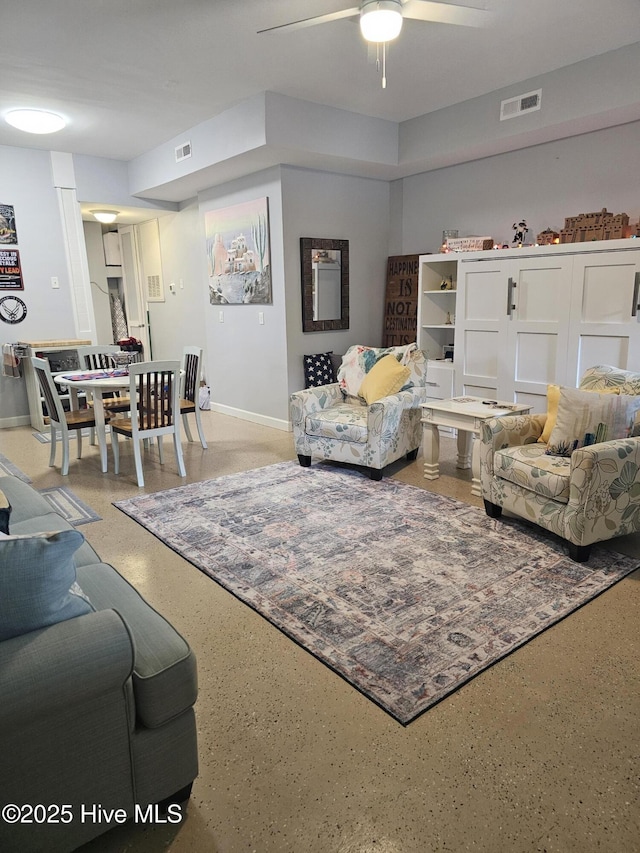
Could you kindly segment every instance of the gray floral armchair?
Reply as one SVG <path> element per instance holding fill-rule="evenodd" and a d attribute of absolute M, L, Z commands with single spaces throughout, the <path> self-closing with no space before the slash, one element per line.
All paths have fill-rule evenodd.
<path fill-rule="evenodd" d="M 383 468 L 403 456 L 415 460 L 422 439 L 421 406 L 427 399 L 426 378 L 427 360 L 424 352 L 416 349 L 414 344 L 407 347 L 379 348 L 352 346 L 345 354 L 338 372 L 338 382 L 293 393 L 290 400 L 290 407 L 295 447 L 301 466 L 308 467 L 312 458 L 350 463 L 366 467 L 372 480 L 381 480 Z M 367 405 L 358 395 L 358 390 L 367 370 L 384 356 L 392 354 L 409 368 L 409 376 L 402 389 Z"/>
<path fill-rule="evenodd" d="M 580 447 L 567 456 L 546 455 L 547 445 L 539 441 L 545 426 L 547 415 L 508 416 L 488 421 L 482 427 L 480 451 L 481 484 L 486 513 L 496 519 L 504 509 L 539 525 L 567 540 L 571 558 L 578 562 L 588 561 L 592 543 L 640 531 L 640 437 L 621 438 Z M 608 366 L 596 366 L 587 370 L 580 381 L 579 389 L 627 395 L 640 395 L 640 374 Z"/>

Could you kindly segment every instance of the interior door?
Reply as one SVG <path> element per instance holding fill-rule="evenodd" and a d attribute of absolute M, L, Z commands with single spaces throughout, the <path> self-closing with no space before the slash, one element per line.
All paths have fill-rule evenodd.
<path fill-rule="evenodd" d="M 148 314 L 146 298 L 142 288 L 136 234 L 133 226 L 123 226 L 118 229 L 120 234 L 122 253 L 122 269 L 126 316 L 129 335 L 141 341 L 144 348 L 144 358 L 149 361 L 152 357 L 148 321 Z"/>
<path fill-rule="evenodd" d="M 594 253 L 575 256 L 574 264 L 573 287 L 570 334 L 571 338 L 570 357 L 571 384 L 575 386 L 587 368 L 601 364 L 637 371 L 640 367 L 640 249 L 631 251 Z"/>

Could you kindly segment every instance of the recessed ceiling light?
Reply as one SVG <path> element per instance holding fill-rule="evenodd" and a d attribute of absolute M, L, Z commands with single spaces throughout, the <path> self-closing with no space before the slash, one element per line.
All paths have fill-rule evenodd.
<path fill-rule="evenodd" d="M 113 223 L 116 219 L 120 211 L 94 210 L 89 211 L 95 218 L 95 219 L 104 224 L 109 224 Z"/>
<path fill-rule="evenodd" d="M 42 134 L 54 133 L 65 127 L 66 122 L 60 115 L 47 111 L 36 109 L 18 109 L 8 112 L 5 116 L 5 120 L 12 126 L 20 130 L 31 133 Z"/>

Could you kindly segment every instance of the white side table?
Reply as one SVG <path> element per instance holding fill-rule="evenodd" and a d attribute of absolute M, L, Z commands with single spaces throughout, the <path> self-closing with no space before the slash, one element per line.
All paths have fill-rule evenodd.
<path fill-rule="evenodd" d="M 464 396 L 441 401 L 435 400 L 422 404 L 424 475 L 425 479 L 432 480 L 439 478 L 439 425 L 454 428 L 458 431 L 458 448 L 457 469 L 472 469 L 472 483 L 471 494 L 481 496 L 479 453 L 479 444 L 476 439 L 479 435 L 482 423 L 487 420 L 507 415 L 528 414 L 532 407 L 527 405 L 502 403 L 477 397 Z"/>

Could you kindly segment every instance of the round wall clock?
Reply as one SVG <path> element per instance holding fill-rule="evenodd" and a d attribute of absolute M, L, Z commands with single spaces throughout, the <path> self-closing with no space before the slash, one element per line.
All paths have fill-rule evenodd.
<path fill-rule="evenodd" d="M 9 324 L 14 324 L 22 322 L 25 318 L 27 314 L 27 305 L 19 298 L 12 295 L 7 295 L 0 298 L 0 319 Z"/>

